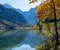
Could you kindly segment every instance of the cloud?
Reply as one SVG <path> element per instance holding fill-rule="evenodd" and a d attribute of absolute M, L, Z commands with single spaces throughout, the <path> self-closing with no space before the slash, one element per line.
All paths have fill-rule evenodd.
<path fill-rule="evenodd" d="M 23 44 L 25 45 L 23 45 L 19 47 L 14 48 L 11 50 L 37 50 L 35 48 L 31 48 L 31 46 L 29 45 Z"/>

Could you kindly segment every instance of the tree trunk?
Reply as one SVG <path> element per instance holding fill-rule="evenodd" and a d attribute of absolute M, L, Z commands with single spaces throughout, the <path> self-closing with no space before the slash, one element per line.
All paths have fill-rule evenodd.
<path fill-rule="evenodd" d="M 42 26 L 40 22 L 40 21 L 36 24 L 40 27 L 39 28 L 40 33 L 42 33 Z"/>
<path fill-rule="evenodd" d="M 55 36 L 56 40 L 55 49 L 53 50 L 57 50 L 58 48 L 59 41 L 58 38 L 58 33 L 57 22 L 56 11 L 54 1 L 52 0 L 53 5 L 54 15 L 54 19 L 55 29 L 56 35 Z"/>

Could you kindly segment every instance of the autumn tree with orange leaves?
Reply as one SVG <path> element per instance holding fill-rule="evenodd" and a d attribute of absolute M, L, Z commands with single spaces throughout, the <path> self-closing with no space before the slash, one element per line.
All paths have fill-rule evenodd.
<path fill-rule="evenodd" d="M 60 18 L 60 0 L 47 0 L 43 2 L 38 6 L 36 8 L 37 18 L 39 22 L 45 20 L 46 18 L 50 19 L 54 19 L 55 29 L 55 37 L 56 41 L 55 48 L 54 50 L 57 50 L 59 43 L 58 34 L 57 23 L 57 19 Z M 32 0 L 30 3 L 30 4 L 33 3 L 37 2 L 39 0 Z"/>

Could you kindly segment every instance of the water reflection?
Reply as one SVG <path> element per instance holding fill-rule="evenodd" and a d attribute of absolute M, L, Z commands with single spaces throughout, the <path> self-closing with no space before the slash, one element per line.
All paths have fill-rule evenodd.
<path fill-rule="evenodd" d="M 35 30 L 4 30 L 6 31 L 2 31 L 0 34 L 1 34 L 0 39 L 0 50 L 10 50 L 15 47 L 19 47 L 24 44 L 26 44 L 27 46 L 27 44 L 34 48 L 35 47 L 37 47 L 35 46 L 43 42 L 45 40 L 39 37 L 38 36 L 36 33 L 39 33 Z"/>
<path fill-rule="evenodd" d="M 30 45 L 24 44 L 22 46 L 11 49 L 12 50 L 36 50 L 36 49 L 31 47 Z"/>
<path fill-rule="evenodd" d="M 25 37 L 27 36 L 27 34 L 25 30 L 10 30 L 10 31 L 5 31 L 1 33 L 0 34 L 2 34 L 0 37 L 0 48 L 6 48 L 7 47 L 7 48 L 17 44 L 16 45 L 20 43 L 25 39 Z M 2 33 L 3 33 L 3 34 Z M 0 49 L 1 50 L 1 49 Z"/>

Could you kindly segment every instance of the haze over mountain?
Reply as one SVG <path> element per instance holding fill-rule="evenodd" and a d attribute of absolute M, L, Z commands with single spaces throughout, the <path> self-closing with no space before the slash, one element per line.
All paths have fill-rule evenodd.
<path fill-rule="evenodd" d="M 35 47 L 38 45 L 43 43 L 46 39 L 43 37 L 43 38 L 38 36 L 37 34 L 33 34 L 29 32 L 28 34 L 22 43 L 21 43 L 17 46 L 20 46 L 24 44 L 28 44 L 32 47 L 34 48 Z"/>

